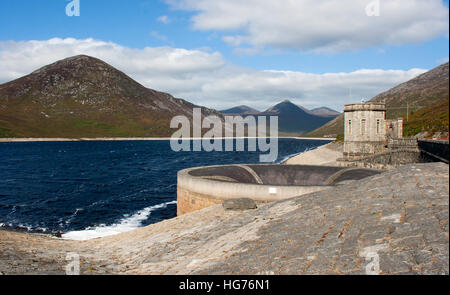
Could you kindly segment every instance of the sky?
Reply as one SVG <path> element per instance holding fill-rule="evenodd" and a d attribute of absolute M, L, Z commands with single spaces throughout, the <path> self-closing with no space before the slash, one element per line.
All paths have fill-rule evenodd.
<path fill-rule="evenodd" d="M 192 0 L 1 0 L 0 5 L 0 83 L 11 81 L 57 60 L 80 54 L 86 54 L 102 59 L 147 87 L 165 92 L 203 106 L 222 109 L 244 104 L 263 110 L 285 99 L 309 108 L 328 106 L 341 112 L 344 104 L 369 99 L 379 93 L 448 61 L 449 51 L 449 0 Z"/>

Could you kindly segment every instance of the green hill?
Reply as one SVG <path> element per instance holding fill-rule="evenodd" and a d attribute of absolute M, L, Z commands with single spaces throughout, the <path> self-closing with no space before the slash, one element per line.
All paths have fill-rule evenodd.
<path fill-rule="evenodd" d="M 449 98 L 442 100 L 437 102 L 430 106 L 411 112 L 408 122 L 405 122 L 404 127 L 404 136 L 410 137 L 415 135 L 419 133 L 426 133 L 424 136 L 431 136 L 439 132 L 448 134 L 449 130 Z"/>
<path fill-rule="evenodd" d="M 184 100 L 175 98 L 169 94 L 146 88 L 123 73 L 102 61 L 92 57 L 82 55 L 65 59 L 42 68 L 22 78 L 0 85 L 0 137 L 68 137 L 72 138 L 85 137 L 161 137 L 170 136 L 174 131 L 170 126 L 170 121 L 174 116 L 181 115 L 192 117 L 192 108 L 196 106 Z M 221 116 L 218 112 L 208 109 L 202 108 L 203 115 L 215 114 Z"/>

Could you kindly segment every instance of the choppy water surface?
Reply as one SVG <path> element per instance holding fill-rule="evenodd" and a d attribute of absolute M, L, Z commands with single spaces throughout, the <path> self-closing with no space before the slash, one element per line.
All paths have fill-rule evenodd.
<path fill-rule="evenodd" d="M 33 232 L 58 233 L 69 239 L 84 239 L 103 236 L 126 231 L 176 216 L 176 174 L 179 170 L 196 166 L 238 163 L 259 163 L 259 152 L 173 152 L 170 147 L 170 141 L 164 141 L 112 141 L 0 143 L 0 227 L 7 228 L 21 229 Z M 278 163 L 292 154 L 304 152 L 329 142 L 316 140 L 280 139 Z"/>

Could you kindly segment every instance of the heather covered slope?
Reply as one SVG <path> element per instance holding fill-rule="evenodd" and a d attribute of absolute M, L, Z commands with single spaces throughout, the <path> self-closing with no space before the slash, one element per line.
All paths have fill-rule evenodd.
<path fill-rule="evenodd" d="M 445 63 L 413 79 L 399 85 L 391 89 L 376 96 L 369 101 L 374 102 L 385 102 L 388 108 L 387 113 L 388 118 L 406 117 L 406 104 L 408 103 L 410 111 L 416 110 L 433 105 L 438 102 L 449 98 L 449 63 Z"/>
<path fill-rule="evenodd" d="M 170 128 L 170 121 L 174 116 L 181 115 L 191 117 L 194 105 L 184 100 L 175 98 L 169 94 L 146 88 L 115 68 L 96 58 L 81 55 L 65 59 L 44 67 L 22 78 L 0 85 L 0 137 L 157 137 L 170 136 L 174 130 Z M 221 114 L 214 111 L 203 108 L 203 114 Z"/>
<path fill-rule="evenodd" d="M 421 109 L 434 106 L 438 107 L 443 102 L 449 99 L 449 63 L 445 63 L 423 74 L 376 96 L 369 101 L 374 102 L 385 102 L 387 106 L 387 119 L 402 117 L 406 120 L 406 109 L 408 103 L 410 116 Z M 333 120 L 308 134 L 311 136 L 318 136 L 343 134 L 344 122 L 342 114 Z M 436 126 L 436 123 L 427 120 L 435 120 L 430 117 L 424 117 L 422 123 L 423 128 L 417 129 L 415 125 L 413 129 L 409 129 L 410 125 L 406 124 L 404 130 L 406 135 L 414 135 L 415 130 L 428 131 L 431 133 L 435 127 L 428 128 L 427 126 Z M 437 116 L 446 116 L 441 111 Z M 448 118 L 447 120 L 447 130 L 448 128 Z M 443 124 L 445 120 L 438 124 Z"/>
<path fill-rule="evenodd" d="M 435 134 L 441 133 L 442 137 L 446 132 L 448 137 L 449 127 L 449 98 L 447 98 L 439 101 L 430 106 L 415 111 L 410 114 L 408 122 L 405 122 L 404 126 L 405 132 L 404 136 L 413 136 L 419 133 L 423 134 L 423 136 L 432 136 Z"/>

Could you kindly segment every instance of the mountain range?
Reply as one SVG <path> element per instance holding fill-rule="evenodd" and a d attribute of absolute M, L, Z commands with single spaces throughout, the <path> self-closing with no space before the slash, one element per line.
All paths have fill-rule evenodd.
<path fill-rule="evenodd" d="M 255 109 L 245 105 L 242 105 L 234 107 L 224 110 L 219 111 L 224 114 L 237 115 L 257 115 L 263 113 Z M 309 114 L 320 116 L 332 116 L 336 117 L 337 116 L 341 114 L 339 112 L 327 107 L 323 107 L 315 108 L 310 110 L 306 108 L 299 105 L 296 106 L 298 107 L 304 111 Z M 284 101 L 290 103 L 289 99 Z M 264 112 L 267 112 L 271 109 L 269 109 Z"/>
<path fill-rule="evenodd" d="M 180 98 L 176 98 L 169 94 L 147 88 L 132 79 L 124 73 L 98 59 L 84 55 L 80 55 L 61 60 L 41 68 L 26 76 L 0 85 L 0 137 L 66 137 L 70 138 L 91 137 L 167 137 L 172 135 L 175 130 L 170 128 L 170 122 L 174 116 L 183 115 L 192 119 L 192 110 L 196 107 L 202 108 L 202 116 L 215 115 L 222 119 L 224 114 L 271 116 L 278 116 L 280 135 L 300 135 L 333 137 L 343 133 L 343 115 L 331 109 L 323 107 L 310 110 L 286 100 L 273 106 L 262 112 L 247 106 L 240 106 L 220 112 L 209 108 L 198 106 Z M 370 102 L 385 102 L 387 106 L 387 118 L 407 117 L 404 127 L 405 135 L 410 136 L 422 132 L 448 132 L 449 64 L 445 63 L 417 77 L 395 87 L 372 98 Z M 409 111 L 406 117 L 407 106 Z"/>
<path fill-rule="evenodd" d="M 147 88 L 132 79 L 124 73 L 97 58 L 84 55 L 80 55 L 61 60 L 41 68 L 22 78 L 0 85 L 0 137 L 65 137 L 70 138 L 91 137 L 169 137 L 175 130 L 170 128 L 170 121 L 174 116 L 183 115 L 191 119 L 193 107 L 201 107 L 203 116 L 215 115 L 222 119 L 224 114 L 279 116 L 279 133 L 300 135 L 310 131 L 326 123 L 335 117 L 338 113 L 325 107 L 312 110 L 308 110 L 287 101 L 278 104 L 261 113 L 244 105 L 220 112 L 193 104 L 185 100 L 173 97 L 172 95 Z"/>
<path fill-rule="evenodd" d="M 244 105 L 231 108 L 226 110 L 222 110 L 221 113 L 228 115 L 239 115 L 243 116 L 250 115 L 271 117 L 269 116 L 278 116 L 279 132 L 282 135 L 302 135 L 330 121 L 341 113 L 326 107 L 317 108 L 312 110 L 309 110 L 301 106 L 295 104 L 288 100 L 285 100 L 277 104 L 262 112 L 260 112 L 250 107 Z"/>
<path fill-rule="evenodd" d="M 255 115 L 261 112 L 255 109 L 245 105 L 241 105 L 239 106 L 234 107 L 224 110 L 219 111 L 224 114 L 231 115 L 242 115 L 240 116 L 247 115 Z"/>

